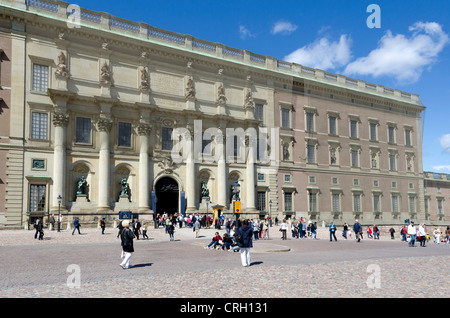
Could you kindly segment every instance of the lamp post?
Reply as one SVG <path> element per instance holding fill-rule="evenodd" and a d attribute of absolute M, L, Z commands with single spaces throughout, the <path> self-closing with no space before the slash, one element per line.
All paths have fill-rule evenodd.
<path fill-rule="evenodd" d="M 62 201 L 62 196 L 60 195 L 59 194 L 57 198 L 58 200 L 58 227 L 57 231 L 60 232 L 61 220 L 61 209 L 60 209 Z"/>
<path fill-rule="evenodd" d="M 240 201 L 239 194 L 238 196 L 239 192 L 240 184 L 239 185 L 238 180 L 237 180 L 232 184 L 233 190 L 233 198 L 234 200 L 233 205 L 235 201 Z M 238 224 L 239 214 L 241 213 L 235 213 L 236 212 L 234 206 L 233 208 L 235 214 L 236 220 L 236 226 L 235 231 L 239 230 L 238 229 Z"/>
<path fill-rule="evenodd" d="M 271 208 L 272 200 L 269 200 L 269 215 L 270 220 L 269 222 L 271 228 L 272 226 L 272 221 L 271 212 Z"/>

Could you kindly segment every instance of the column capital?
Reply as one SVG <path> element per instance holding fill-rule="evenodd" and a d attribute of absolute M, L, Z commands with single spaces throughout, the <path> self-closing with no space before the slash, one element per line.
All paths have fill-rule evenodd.
<path fill-rule="evenodd" d="M 137 129 L 139 136 L 146 136 L 150 135 L 152 129 L 152 125 L 150 124 L 144 124 L 142 123 L 137 126 Z"/>
<path fill-rule="evenodd" d="M 66 127 L 68 123 L 69 119 L 69 115 L 65 113 L 61 112 L 54 112 L 53 115 L 53 125 L 59 127 Z"/>
<path fill-rule="evenodd" d="M 97 122 L 97 127 L 99 131 L 110 132 L 110 131 L 112 127 L 112 121 L 108 119 L 104 118 L 100 118 Z"/>

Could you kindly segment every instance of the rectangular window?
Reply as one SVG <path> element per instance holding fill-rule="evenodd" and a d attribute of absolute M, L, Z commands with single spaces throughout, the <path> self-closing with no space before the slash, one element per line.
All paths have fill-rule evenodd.
<path fill-rule="evenodd" d="M 412 145 L 411 142 L 411 130 L 405 130 L 405 144 L 406 146 L 410 146 Z"/>
<path fill-rule="evenodd" d="M 425 198 L 424 202 L 425 208 L 425 212 L 428 213 L 429 211 L 429 199 L 427 198 Z"/>
<path fill-rule="evenodd" d="M 359 193 L 355 193 L 354 195 L 353 193 L 354 208 L 354 212 L 361 212 L 361 195 Z"/>
<path fill-rule="evenodd" d="M 373 123 L 371 123 L 370 126 L 370 139 L 371 141 L 375 141 L 377 140 L 377 136 L 376 131 L 377 124 Z"/>
<path fill-rule="evenodd" d="M 173 146 L 172 134 L 173 128 L 169 127 L 162 127 L 162 150 L 172 150 Z"/>
<path fill-rule="evenodd" d="M 438 215 L 443 214 L 443 200 L 441 199 L 437 199 L 437 209 L 438 207 L 437 213 L 440 214 Z"/>
<path fill-rule="evenodd" d="M 306 131 L 309 132 L 314 132 L 314 113 L 307 112 L 306 115 Z"/>
<path fill-rule="evenodd" d="M 340 212 L 340 194 L 338 193 L 333 193 L 332 196 L 332 211 L 335 212 Z"/>
<path fill-rule="evenodd" d="M 292 200 L 292 193 L 290 192 L 285 192 L 284 195 L 284 210 L 287 212 L 291 212 L 293 211 Z"/>
<path fill-rule="evenodd" d="M 317 201 L 317 193 L 315 192 L 309 192 L 309 212 L 318 212 Z"/>
<path fill-rule="evenodd" d="M 90 143 L 91 139 L 91 119 L 89 118 L 77 117 L 76 120 L 76 142 L 79 143 Z"/>
<path fill-rule="evenodd" d="M 360 166 L 358 164 L 358 150 L 351 150 L 351 165 L 352 167 L 356 167 Z"/>
<path fill-rule="evenodd" d="M 307 163 L 315 163 L 315 145 L 307 145 Z"/>
<path fill-rule="evenodd" d="M 32 139 L 47 140 L 48 138 L 48 133 L 47 135 L 48 127 L 48 115 L 47 113 L 43 113 L 33 112 L 32 115 L 32 126 L 31 137 Z"/>
<path fill-rule="evenodd" d="M 332 135 L 337 135 L 337 131 L 336 126 L 337 118 L 334 116 L 330 116 L 329 119 L 329 134 Z"/>
<path fill-rule="evenodd" d="M 396 171 L 396 165 L 395 158 L 395 154 L 390 154 L 389 157 L 389 163 L 390 171 Z"/>
<path fill-rule="evenodd" d="M 282 121 L 282 128 L 290 128 L 290 110 L 285 108 L 283 108 L 281 109 Z"/>
<path fill-rule="evenodd" d="M 46 94 L 48 87 L 48 71 L 49 67 L 45 65 L 33 64 L 33 80 L 32 89 L 35 91 L 41 92 L 45 92 Z"/>
<path fill-rule="evenodd" d="M 351 120 L 350 123 L 350 137 L 353 138 L 358 138 L 357 127 L 357 121 L 355 120 Z"/>
<path fill-rule="evenodd" d="M 373 196 L 373 200 L 374 212 L 381 212 L 380 203 L 380 194 L 374 194 Z"/>
<path fill-rule="evenodd" d="M 392 212 L 397 213 L 399 212 L 398 201 L 398 197 L 397 195 L 393 195 L 392 198 Z"/>
<path fill-rule="evenodd" d="M 256 104 L 255 107 L 255 115 L 256 119 L 260 121 L 264 121 L 264 105 L 262 104 Z"/>
<path fill-rule="evenodd" d="M 39 185 L 31 184 L 30 187 L 30 202 L 29 211 L 32 212 L 46 212 L 46 185 Z"/>
<path fill-rule="evenodd" d="M 119 122 L 118 125 L 118 146 L 129 147 L 131 147 L 131 138 L 132 128 L 131 123 Z"/>
<path fill-rule="evenodd" d="M 409 203 L 410 213 L 415 213 L 415 198 L 414 196 L 410 196 L 409 199 Z"/>
<path fill-rule="evenodd" d="M 257 210 L 260 211 L 266 211 L 266 192 L 260 191 L 258 191 L 257 194 Z"/>
<path fill-rule="evenodd" d="M 391 144 L 395 143 L 395 133 L 394 135 L 395 130 L 393 129 L 396 129 L 392 126 L 389 126 L 388 129 L 388 143 L 392 143 Z"/>

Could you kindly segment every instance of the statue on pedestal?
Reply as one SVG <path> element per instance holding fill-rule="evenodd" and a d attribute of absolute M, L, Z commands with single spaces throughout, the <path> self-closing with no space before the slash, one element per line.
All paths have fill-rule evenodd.
<path fill-rule="evenodd" d="M 201 191 L 202 195 L 202 198 L 208 198 L 209 200 L 209 190 L 207 188 L 207 183 L 204 181 L 203 180 L 201 187 L 202 187 Z"/>
<path fill-rule="evenodd" d="M 81 177 L 78 182 L 77 196 L 78 195 L 83 195 L 87 194 L 85 192 L 86 190 L 87 182 L 84 176 L 81 176 Z"/>
<path fill-rule="evenodd" d="M 126 178 L 122 178 L 121 183 L 122 188 L 120 196 L 123 197 L 127 197 L 128 199 L 129 195 L 129 183 L 128 185 L 127 180 Z"/>

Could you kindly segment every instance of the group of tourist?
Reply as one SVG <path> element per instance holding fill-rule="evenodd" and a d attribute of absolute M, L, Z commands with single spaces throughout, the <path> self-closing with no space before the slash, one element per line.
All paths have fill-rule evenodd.
<path fill-rule="evenodd" d="M 418 241 L 421 247 L 425 247 L 427 242 L 429 242 L 431 237 L 430 236 L 426 229 L 425 224 L 421 224 L 416 227 L 413 221 L 407 227 L 403 226 L 400 233 L 402 237 L 402 241 L 408 242 L 409 247 L 415 247 L 415 242 Z M 439 227 L 435 227 L 432 233 L 433 237 L 433 242 L 436 244 L 444 243 L 446 244 L 450 244 L 450 226 L 447 226 L 444 237 L 442 237 L 442 232 Z"/>

